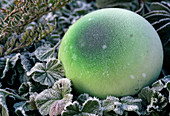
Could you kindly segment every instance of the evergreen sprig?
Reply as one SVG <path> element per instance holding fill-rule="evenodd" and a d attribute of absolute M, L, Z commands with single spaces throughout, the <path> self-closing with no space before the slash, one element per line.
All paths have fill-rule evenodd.
<path fill-rule="evenodd" d="M 71 0 L 14 0 L 14 5 L 9 5 L 8 7 L 4 8 L 0 8 L 1 12 L 5 15 L 2 16 L 6 18 L 4 18 L 0 17 L 0 56 L 9 54 L 21 48 L 23 48 L 33 44 L 35 42 L 41 40 L 41 38 L 45 37 L 46 36 L 53 31 L 54 27 L 54 26 L 45 22 L 44 21 L 43 28 L 41 23 L 38 27 L 34 26 L 33 27 L 32 29 L 26 29 L 26 26 L 32 22 L 36 21 L 38 19 L 42 16 L 61 8 L 62 7 Z M 19 43 L 18 41 L 19 39 Z"/>

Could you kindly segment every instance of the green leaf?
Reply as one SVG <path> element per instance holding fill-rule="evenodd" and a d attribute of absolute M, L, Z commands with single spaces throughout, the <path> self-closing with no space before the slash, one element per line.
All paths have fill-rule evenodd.
<path fill-rule="evenodd" d="M 9 112 L 6 104 L 6 97 L 5 93 L 1 92 L 0 93 L 0 114 L 3 116 L 9 116 Z"/>
<path fill-rule="evenodd" d="M 37 82 L 39 82 L 43 85 L 45 85 L 52 86 L 55 82 L 57 80 L 63 77 L 60 76 L 63 75 L 64 75 L 64 71 L 61 64 L 59 60 L 55 59 L 49 59 L 46 64 L 44 63 L 36 63 L 34 67 L 29 71 L 27 73 L 28 76 L 31 76 L 32 75 L 33 80 Z"/>
<path fill-rule="evenodd" d="M 61 112 L 64 108 L 66 104 L 72 101 L 72 95 L 70 94 L 71 90 L 71 85 L 70 80 L 69 80 L 65 78 L 64 78 L 62 79 L 61 79 L 54 84 L 52 88 L 48 89 L 46 89 L 37 95 L 36 100 L 35 98 L 36 105 L 39 110 L 39 112 L 43 115 L 51 114 L 49 115 L 53 116 L 54 114 L 57 115 L 55 114 L 60 114 Z"/>

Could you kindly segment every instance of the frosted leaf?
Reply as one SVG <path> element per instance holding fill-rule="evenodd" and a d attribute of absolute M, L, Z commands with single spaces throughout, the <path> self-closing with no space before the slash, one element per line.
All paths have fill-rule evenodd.
<path fill-rule="evenodd" d="M 147 112 L 151 112 L 157 110 L 155 111 L 159 111 L 159 112 L 163 110 L 163 108 L 165 108 L 166 107 L 168 103 L 166 97 L 164 97 L 161 93 L 157 92 L 155 92 L 151 99 L 151 103 L 147 106 Z"/>
<path fill-rule="evenodd" d="M 85 93 L 80 95 L 79 95 L 77 99 L 77 101 L 81 104 L 85 102 L 89 97 L 89 95 Z"/>
<path fill-rule="evenodd" d="M 166 6 L 162 4 L 157 2 L 153 2 L 150 7 L 150 8 L 152 11 L 157 10 L 164 10 L 168 12 L 170 12 L 168 8 L 167 6 L 166 8 Z"/>
<path fill-rule="evenodd" d="M 27 55 L 21 55 L 20 57 L 22 66 L 25 71 L 29 71 L 31 68 L 32 67 L 30 62 L 26 56 Z"/>
<path fill-rule="evenodd" d="M 32 106 L 28 103 L 24 101 L 25 102 L 21 102 L 15 103 L 13 107 L 14 107 L 15 111 L 15 112 L 17 115 L 21 115 L 22 113 L 23 116 L 27 116 L 26 111 L 29 111 L 36 110 L 32 108 L 34 107 L 30 107 Z"/>
<path fill-rule="evenodd" d="M 26 103 L 27 102 L 18 102 L 20 103 L 15 103 L 13 107 L 14 107 L 15 111 L 15 112 L 17 115 L 21 115 L 22 113 L 23 116 L 27 116 L 25 112 L 24 108 L 23 108 Z"/>
<path fill-rule="evenodd" d="M 37 95 L 37 93 L 32 93 L 29 98 L 29 101 L 23 101 L 15 103 L 13 107 L 14 107 L 15 111 L 16 114 L 20 116 L 22 113 L 23 116 L 27 116 L 26 111 L 30 111 L 37 110 L 36 106 L 35 105 L 35 98 Z"/>
<path fill-rule="evenodd" d="M 8 71 L 9 69 L 10 58 L 0 58 L 0 72 L 1 70 L 0 78 L 3 79 Z"/>
<path fill-rule="evenodd" d="M 6 101 L 5 97 L 6 97 L 5 93 L 1 92 L 0 93 L 0 112 L 1 110 L 0 114 L 3 116 L 9 116 L 8 107 L 7 109 Z"/>
<path fill-rule="evenodd" d="M 165 76 L 162 80 L 162 82 L 166 83 L 165 84 L 165 89 L 166 87 L 169 92 L 170 90 L 170 74 L 169 76 Z"/>
<path fill-rule="evenodd" d="M 157 91 L 161 91 L 164 87 L 164 85 L 161 80 L 159 80 L 157 81 L 152 84 L 152 88 Z"/>
<path fill-rule="evenodd" d="M 105 112 L 109 112 L 113 110 L 114 108 L 114 104 L 115 102 L 119 102 L 119 99 L 116 97 L 110 96 L 108 97 L 104 100 L 102 101 L 102 105 L 104 109 Z"/>
<path fill-rule="evenodd" d="M 67 104 L 62 112 L 62 116 L 75 116 L 73 115 L 81 116 L 80 112 L 81 114 L 80 109 L 81 107 L 77 101 L 72 102 L 74 103 Z"/>
<path fill-rule="evenodd" d="M 34 53 L 37 59 L 41 61 L 46 61 L 51 58 L 55 58 L 54 57 L 55 50 L 57 46 L 54 46 L 53 48 L 49 45 L 51 44 L 44 44 L 44 45 L 37 48 Z"/>
<path fill-rule="evenodd" d="M 18 61 L 20 57 L 19 58 L 20 54 L 21 53 L 19 53 L 15 54 L 13 56 L 13 54 L 9 56 L 0 58 L 0 73 L 1 71 L 0 78 L 3 79 L 6 75 L 6 74 L 9 70 L 10 68 L 14 68 L 16 66 L 16 62 Z"/>
<path fill-rule="evenodd" d="M 67 105 L 66 106 L 64 109 L 63 113 L 62 111 L 62 116 L 75 116 L 73 115 L 78 116 L 102 116 L 102 108 L 99 100 L 95 98 L 91 98 L 91 97 L 88 99 L 81 105 L 76 101 L 74 101 L 74 102 Z"/>
<path fill-rule="evenodd" d="M 10 61 L 12 65 L 12 68 L 14 68 L 16 64 L 16 63 L 20 57 L 20 55 L 22 54 L 18 53 L 13 56 L 11 56 Z"/>
<path fill-rule="evenodd" d="M 148 87 L 146 87 L 141 90 L 141 91 L 138 95 L 138 97 L 142 99 L 145 105 L 146 105 L 150 104 L 151 100 L 151 96 L 152 97 L 154 93 L 153 90 Z"/>
<path fill-rule="evenodd" d="M 27 73 L 28 76 L 32 76 L 33 80 L 37 82 L 39 82 L 43 85 L 45 85 L 52 86 L 56 80 L 60 79 L 61 77 L 62 79 L 61 74 L 63 77 L 64 73 L 64 70 L 59 60 L 55 59 L 49 59 L 46 64 L 42 63 L 36 63 L 34 67 L 29 71 Z"/>
<path fill-rule="evenodd" d="M 86 100 L 83 104 L 81 112 L 84 112 L 92 114 L 96 114 L 101 115 L 101 111 L 102 111 L 101 105 L 99 99 L 95 98 L 90 98 Z"/>
<path fill-rule="evenodd" d="M 125 111 L 131 111 L 135 112 L 139 115 L 141 115 L 141 104 L 142 100 L 140 99 L 134 99 L 134 98 L 129 96 L 125 97 L 122 97 L 121 99 L 111 96 L 109 97 L 107 97 L 106 100 L 103 100 L 102 104 L 104 112 L 105 115 L 112 111 L 116 113 L 116 114 L 123 115 Z"/>
<path fill-rule="evenodd" d="M 168 90 L 169 94 L 169 99 L 168 97 L 169 101 L 170 104 L 170 76 L 167 76 L 162 79 L 162 80 L 165 84 L 165 86 L 164 87 Z"/>
<path fill-rule="evenodd" d="M 123 103 L 123 109 L 126 111 L 133 111 L 140 115 L 141 113 L 140 112 L 142 107 L 141 102 L 142 104 L 142 99 L 136 99 L 130 96 L 126 96 L 128 97 L 124 97 L 120 99 L 121 103 Z"/>
<path fill-rule="evenodd" d="M 65 106 L 66 106 L 66 104 L 70 103 L 72 101 L 72 97 L 74 97 L 70 94 L 66 94 L 68 95 L 65 95 L 63 99 L 55 101 L 52 105 L 50 109 L 50 111 L 49 115 L 51 116 L 55 116 L 60 115 L 62 111 L 63 111 Z"/>
<path fill-rule="evenodd" d="M 153 84 L 154 85 L 153 88 L 146 87 L 143 89 L 141 91 L 138 95 L 140 99 L 141 98 L 143 100 L 143 104 L 148 108 L 146 110 L 148 114 L 149 113 L 156 111 L 160 112 L 161 111 L 167 106 L 168 102 L 167 98 L 162 94 L 158 91 L 161 91 L 162 90 L 162 86 L 161 88 L 161 90 L 159 86 L 158 86 L 160 81 L 158 81 Z"/>
<path fill-rule="evenodd" d="M 25 82 L 21 84 L 21 87 L 20 85 L 18 92 L 19 90 L 19 94 L 25 97 L 28 96 L 31 90 L 31 86 L 32 86 L 31 82 Z"/>
<path fill-rule="evenodd" d="M 71 86 L 70 88 L 71 85 L 70 80 L 64 78 L 62 79 L 61 79 L 54 84 L 52 88 L 48 89 L 46 89 L 37 95 L 35 99 L 36 105 L 39 110 L 39 111 L 42 115 L 46 115 L 48 114 L 53 116 L 55 112 L 55 115 L 62 113 L 61 112 L 64 108 L 66 104 L 71 102 L 72 101 L 72 97 L 74 97 L 70 94 L 71 90 Z"/>

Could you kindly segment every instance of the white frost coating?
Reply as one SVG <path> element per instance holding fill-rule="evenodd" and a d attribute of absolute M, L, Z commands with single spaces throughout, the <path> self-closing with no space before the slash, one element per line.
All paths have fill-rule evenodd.
<path fill-rule="evenodd" d="M 89 18 L 88 21 L 91 21 L 92 19 L 93 18 Z"/>
<path fill-rule="evenodd" d="M 70 46 L 70 49 L 74 48 L 72 47 L 74 46 Z"/>
<path fill-rule="evenodd" d="M 144 73 L 142 73 L 142 77 L 146 78 L 146 74 Z"/>
<path fill-rule="evenodd" d="M 75 54 L 73 54 L 72 57 L 73 60 L 76 60 L 77 59 L 77 55 Z"/>
<path fill-rule="evenodd" d="M 106 71 L 103 73 L 103 76 L 110 78 L 108 77 L 110 76 L 108 71 Z"/>
<path fill-rule="evenodd" d="M 135 76 L 134 75 L 130 75 L 131 79 L 135 79 Z"/>
<path fill-rule="evenodd" d="M 84 41 L 82 44 L 81 42 L 81 47 L 84 47 L 85 45 Z"/>
<path fill-rule="evenodd" d="M 102 48 L 105 49 L 108 47 L 105 45 L 103 45 Z"/>

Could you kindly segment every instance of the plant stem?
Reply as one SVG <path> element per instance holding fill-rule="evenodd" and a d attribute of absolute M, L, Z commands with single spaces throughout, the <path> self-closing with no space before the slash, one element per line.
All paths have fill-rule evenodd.
<path fill-rule="evenodd" d="M 28 101 L 28 99 L 18 96 L 20 95 L 16 95 L 14 94 L 9 92 L 2 89 L 0 89 L 0 92 L 2 92 L 8 95 L 10 95 L 16 97 L 16 98 L 21 100 Z"/>

